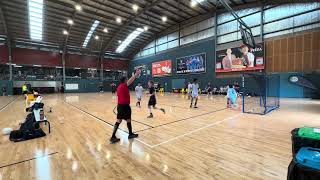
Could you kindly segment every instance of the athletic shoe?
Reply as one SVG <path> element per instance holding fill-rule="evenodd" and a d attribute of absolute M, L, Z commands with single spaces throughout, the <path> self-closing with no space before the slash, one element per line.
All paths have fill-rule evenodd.
<path fill-rule="evenodd" d="M 137 134 L 131 133 L 133 134 L 129 134 L 128 139 L 131 139 L 139 137 L 138 136 L 138 134 Z"/>
<path fill-rule="evenodd" d="M 194 106 L 194 108 L 199 108 L 196 106 Z"/>
<path fill-rule="evenodd" d="M 153 114 L 151 114 L 146 118 L 153 118 Z"/>
<path fill-rule="evenodd" d="M 192 104 L 191 103 L 190 108 L 192 108 Z"/>
<path fill-rule="evenodd" d="M 160 110 L 165 114 L 166 113 L 165 109 L 161 108 Z"/>
<path fill-rule="evenodd" d="M 120 141 L 120 139 L 116 137 L 111 137 L 110 140 L 111 145 L 112 144 L 116 143 Z"/>

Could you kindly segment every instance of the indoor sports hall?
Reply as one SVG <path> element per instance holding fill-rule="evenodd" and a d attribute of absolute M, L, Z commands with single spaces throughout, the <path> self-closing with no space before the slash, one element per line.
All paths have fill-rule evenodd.
<path fill-rule="evenodd" d="M 320 2 L 314 0 L 19 0 L 0 0 L 0 180 L 118 180 L 166 180 L 320 180 Z"/>

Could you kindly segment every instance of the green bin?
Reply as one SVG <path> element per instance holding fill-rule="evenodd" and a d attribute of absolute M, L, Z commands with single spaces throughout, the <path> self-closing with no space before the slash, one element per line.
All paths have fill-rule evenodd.
<path fill-rule="evenodd" d="M 301 127 L 300 129 L 299 127 L 298 136 L 300 136 L 301 137 L 313 139 L 320 140 L 320 128 L 308 127 Z"/>

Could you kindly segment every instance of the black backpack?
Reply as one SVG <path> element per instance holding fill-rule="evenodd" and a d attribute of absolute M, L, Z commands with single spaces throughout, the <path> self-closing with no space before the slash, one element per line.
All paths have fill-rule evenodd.
<path fill-rule="evenodd" d="M 46 136 L 46 135 L 40 127 L 38 122 L 37 124 L 33 113 L 29 113 L 31 114 L 28 114 L 24 123 L 22 123 L 19 130 L 15 130 L 10 133 L 10 138 L 9 136 L 10 141 L 18 142 L 21 141 L 32 139 L 40 137 Z"/>
<path fill-rule="evenodd" d="M 25 131 L 32 131 L 38 128 L 35 127 L 36 123 L 37 124 L 35 120 L 34 114 L 33 113 L 29 113 L 26 118 L 25 122 L 21 124 L 20 129 L 18 130 Z"/>

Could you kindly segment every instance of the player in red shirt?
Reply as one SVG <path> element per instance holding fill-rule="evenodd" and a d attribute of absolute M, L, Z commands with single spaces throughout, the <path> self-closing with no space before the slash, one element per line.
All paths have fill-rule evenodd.
<path fill-rule="evenodd" d="M 127 125 L 129 133 L 128 139 L 130 139 L 138 137 L 138 134 L 134 134 L 132 131 L 131 118 L 130 96 L 130 95 L 128 87 L 136 78 L 136 77 L 142 72 L 138 69 L 129 80 L 125 77 L 121 77 L 120 83 L 117 89 L 118 102 L 117 109 L 117 122 L 115 123 L 113 133 L 111 139 L 110 137 L 110 142 L 113 143 L 120 141 L 120 139 L 116 137 L 116 133 L 119 126 L 123 119 L 127 121 Z"/>

